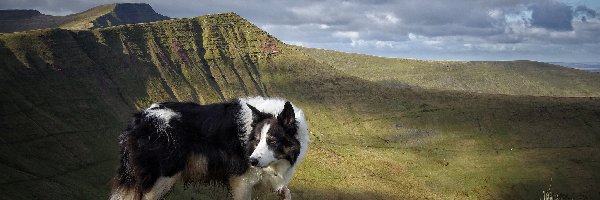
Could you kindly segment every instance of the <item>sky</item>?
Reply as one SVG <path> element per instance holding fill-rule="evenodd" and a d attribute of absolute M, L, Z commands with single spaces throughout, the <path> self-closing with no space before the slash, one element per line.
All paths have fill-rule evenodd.
<path fill-rule="evenodd" d="M 309 0 L 305 1 L 293 0 L 158 0 L 136 1 L 92 0 L 1 0 L 0 9 L 36 9 L 46 14 L 57 15 L 64 15 L 83 11 L 96 5 L 119 2 L 148 2 L 157 12 L 170 17 L 193 17 L 212 13 L 235 12 L 286 43 L 302 46 L 368 54 L 377 56 L 439 60 L 532 60 L 550 62 L 600 62 L 600 0 L 404 0 Z"/>

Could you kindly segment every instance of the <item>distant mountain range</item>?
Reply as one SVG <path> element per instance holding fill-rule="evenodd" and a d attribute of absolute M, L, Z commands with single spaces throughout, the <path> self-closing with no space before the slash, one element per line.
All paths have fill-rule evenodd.
<path fill-rule="evenodd" d="M 43 14 L 36 10 L 0 10 L 0 32 L 14 32 L 38 29 L 49 28 L 82 29 L 96 28 L 128 24 L 165 20 L 171 18 L 156 13 L 150 5 L 142 3 L 120 3 L 118 4 L 110 4 L 98 6 L 82 12 L 64 16 L 53 16 Z"/>
<path fill-rule="evenodd" d="M 572 62 L 551 62 L 549 63 L 554 64 L 566 67 L 583 70 L 593 72 L 600 72 L 600 62 L 578 62 L 580 63 Z"/>

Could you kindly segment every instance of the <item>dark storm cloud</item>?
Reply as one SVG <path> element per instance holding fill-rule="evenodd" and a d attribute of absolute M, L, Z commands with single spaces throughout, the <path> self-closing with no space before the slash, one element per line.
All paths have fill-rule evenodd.
<path fill-rule="evenodd" d="M 589 8 L 585 6 L 579 6 L 575 9 L 575 13 L 580 14 L 587 15 L 592 18 L 596 18 L 597 16 L 597 11 Z"/>
<path fill-rule="evenodd" d="M 573 11 L 571 7 L 562 3 L 555 2 L 549 1 L 551 2 L 545 2 L 532 5 L 530 8 L 532 12 L 531 18 L 531 22 L 533 26 L 545 28 L 553 30 L 568 31 L 573 30 L 571 22 L 573 18 Z"/>
<path fill-rule="evenodd" d="M 578 6 L 575 10 L 574 12 L 575 16 L 579 18 L 581 21 L 586 22 L 588 22 L 586 21 L 591 18 L 595 18 L 599 15 L 597 15 L 597 11 L 589 8 L 585 6 Z"/>
<path fill-rule="evenodd" d="M 191 17 L 213 13 L 235 12 L 284 41 L 305 46 L 316 47 L 400 57 L 416 55 L 449 55 L 454 53 L 459 57 L 467 55 L 492 55 L 490 59 L 506 57 L 510 55 L 539 54 L 549 53 L 549 58 L 554 58 L 558 55 L 568 58 L 570 52 L 578 52 L 582 49 L 588 50 L 590 55 L 600 54 L 600 21 L 597 9 L 600 5 L 591 1 L 593 5 L 573 4 L 571 0 L 505 0 L 499 1 L 477 0 L 431 0 L 427 1 L 417 0 L 310 0 L 306 1 L 284 0 L 211 1 L 181 0 L 165 1 L 159 0 L 143 1 L 149 3 L 157 12 L 172 17 Z M 1 0 L 0 8 L 33 8 L 49 14 L 66 14 L 83 11 L 93 6 L 115 2 L 107 0 Z"/>

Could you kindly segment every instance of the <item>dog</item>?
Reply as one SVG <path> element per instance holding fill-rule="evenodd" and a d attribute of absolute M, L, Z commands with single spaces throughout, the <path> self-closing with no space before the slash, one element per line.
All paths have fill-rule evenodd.
<path fill-rule="evenodd" d="M 253 187 L 259 184 L 268 186 L 281 199 L 291 199 L 291 193 L 287 186 L 294 173 L 296 168 L 304 156 L 309 144 L 308 127 L 302 110 L 282 98 L 250 97 L 227 102 L 205 105 L 190 103 L 167 102 L 154 104 L 145 110 L 135 113 L 125 130 L 119 135 L 120 155 L 120 165 L 112 182 L 111 200 L 148 199 L 162 199 L 178 181 L 206 183 L 222 183 L 227 187 L 231 196 L 235 200 L 251 199 Z"/>

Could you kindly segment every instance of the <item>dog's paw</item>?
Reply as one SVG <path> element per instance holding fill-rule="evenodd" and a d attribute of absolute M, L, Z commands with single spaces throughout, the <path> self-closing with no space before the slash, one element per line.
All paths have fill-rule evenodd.
<path fill-rule="evenodd" d="M 291 200 L 291 193 L 287 186 L 283 186 L 282 188 L 277 191 L 277 195 L 278 195 L 280 200 Z"/>

